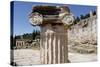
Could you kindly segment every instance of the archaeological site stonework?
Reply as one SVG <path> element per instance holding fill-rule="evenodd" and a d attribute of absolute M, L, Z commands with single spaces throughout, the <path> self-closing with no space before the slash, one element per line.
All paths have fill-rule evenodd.
<path fill-rule="evenodd" d="M 90 11 L 90 17 L 89 17 L 85 19 L 80 20 L 77 24 L 71 26 L 68 30 L 68 37 L 69 51 L 83 53 L 97 53 L 97 15 L 93 15 L 92 11 Z"/>
<path fill-rule="evenodd" d="M 70 42 L 75 42 L 86 43 L 98 45 L 96 44 L 97 42 L 97 15 L 93 15 L 93 12 L 92 14 L 90 10 L 90 17 L 85 19 L 80 20 L 77 24 L 73 25 L 72 25 L 70 29 L 68 29 L 68 38 Z"/>
<path fill-rule="evenodd" d="M 56 6 L 36 6 L 32 8 L 34 9 L 33 10 L 29 18 L 29 20 L 31 24 L 32 25 L 34 26 L 39 25 L 41 29 L 40 42 L 41 40 L 40 45 L 40 58 L 41 64 L 50 64 L 63 63 L 67 63 L 69 62 L 68 57 L 68 43 L 67 32 L 67 28 L 64 26 L 67 26 L 73 22 L 74 21 L 74 17 L 73 16 L 70 12 L 69 8 L 66 6 L 58 6 L 60 7 Z"/>

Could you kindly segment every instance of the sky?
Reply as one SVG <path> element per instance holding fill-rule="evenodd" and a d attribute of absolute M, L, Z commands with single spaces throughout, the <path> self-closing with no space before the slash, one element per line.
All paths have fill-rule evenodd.
<path fill-rule="evenodd" d="M 30 2 L 18 1 L 14 1 L 13 9 L 14 8 L 13 12 L 11 12 L 11 15 L 13 13 L 13 34 L 16 35 L 21 35 L 25 33 L 32 33 L 33 30 L 39 30 L 41 29 L 37 26 L 33 26 L 29 23 L 29 19 L 28 16 L 31 12 L 32 10 L 32 6 L 37 5 L 52 5 L 50 6 L 54 5 L 52 6 L 61 5 L 66 5 L 70 8 L 71 14 L 72 12 L 75 17 L 82 15 L 84 15 L 90 12 L 90 10 L 94 10 L 92 11 L 97 10 L 97 7 L 95 6 L 79 5 L 69 4 L 55 4 L 51 3 L 53 4 L 48 3 L 44 3 Z"/>

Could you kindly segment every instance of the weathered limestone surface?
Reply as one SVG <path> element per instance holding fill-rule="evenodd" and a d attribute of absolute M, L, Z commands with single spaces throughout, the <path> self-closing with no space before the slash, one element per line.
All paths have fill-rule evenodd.
<path fill-rule="evenodd" d="M 63 25 L 57 25 L 57 24 L 53 26 L 50 24 L 46 24 L 45 26 L 41 27 L 41 37 L 40 41 L 41 39 L 40 47 L 41 51 L 40 49 L 41 54 L 40 52 L 41 56 L 41 63 L 44 64 L 50 64 L 63 63 L 67 63 L 68 61 L 68 55 L 67 40 L 67 32 L 64 27 Z"/>
<path fill-rule="evenodd" d="M 92 16 L 90 12 L 90 17 L 86 19 L 81 20 L 76 24 L 70 27 L 72 28 L 68 29 L 68 39 L 69 47 L 70 45 L 72 49 L 68 48 L 71 50 L 74 49 L 77 50 L 75 49 L 80 50 L 82 51 L 79 51 L 84 53 L 85 52 L 86 53 L 91 52 L 89 53 L 94 52 L 98 51 L 97 50 L 97 17 L 95 14 L 93 17 L 93 14 Z"/>
<path fill-rule="evenodd" d="M 40 39 L 41 41 L 40 46 L 41 52 L 40 50 L 41 57 L 40 55 L 41 59 L 41 63 L 44 64 L 50 64 L 63 63 L 67 63 L 68 61 L 68 51 L 67 44 L 68 46 L 67 40 L 68 40 L 67 36 L 67 32 L 64 27 L 66 26 L 66 27 L 74 21 L 74 17 L 71 13 L 69 8 L 66 6 L 34 6 L 31 14 L 29 17 L 30 24 L 31 23 L 34 27 L 34 25 L 36 26 L 37 25 L 41 27 Z"/>

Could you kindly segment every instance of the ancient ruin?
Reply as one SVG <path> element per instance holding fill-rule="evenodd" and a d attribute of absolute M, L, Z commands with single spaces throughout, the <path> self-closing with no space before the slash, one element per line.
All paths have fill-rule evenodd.
<path fill-rule="evenodd" d="M 48 64 L 63 63 L 67 63 L 69 62 L 68 57 L 68 40 L 67 29 L 68 25 L 72 24 L 73 20 L 74 22 L 74 18 L 73 16 L 70 12 L 70 9 L 66 6 L 34 6 L 32 11 L 30 15 L 29 14 L 29 19 L 30 23 L 34 26 L 36 26 L 36 25 L 41 27 L 40 40 L 40 53 L 41 57 L 40 55 L 41 63 L 44 64 Z"/>
<path fill-rule="evenodd" d="M 68 42 L 69 46 L 73 49 L 68 50 L 70 51 L 74 50 L 75 52 L 75 50 L 79 52 L 80 53 L 93 53 L 97 52 L 97 15 L 92 13 L 94 12 L 92 11 L 90 11 L 89 16 L 88 18 L 82 19 L 78 22 L 76 23 L 78 24 L 73 24 L 68 30 Z"/>

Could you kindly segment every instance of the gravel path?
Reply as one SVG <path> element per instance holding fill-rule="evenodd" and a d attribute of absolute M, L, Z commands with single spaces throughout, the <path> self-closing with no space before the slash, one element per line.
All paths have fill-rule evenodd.
<path fill-rule="evenodd" d="M 14 62 L 18 63 L 16 64 L 19 65 L 27 65 L 40 64 L 40 51 L 39 50 L 25 49 L 20 49 L 18 50 L 14 50 Z"/>
<path fill-rule="evenodd" d="M 20 49 L 18 50 L 14 50 L 14 63 L 15 61 L 17 65 L 29 65 L 40 64 L 40 51 L 39 50 L 25 49 Z M 86 62 L 97 61 L 97 55 L 95 54 L 85 54 L 73 53 L 69 53 L 69 58 L 70 62 L 73 62 L 71 63 L 76 62 Z"/>
<path fill-rule="evenodd" d="M 95 54 L 85 54 L 73 53 L 69 53 L 69 60 L 72 62 L 70 63 L 75 63 L 79 62 L 77 63 L 82 62 L 92 62 L 97 61 L 97 55 Z"/>

